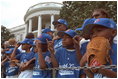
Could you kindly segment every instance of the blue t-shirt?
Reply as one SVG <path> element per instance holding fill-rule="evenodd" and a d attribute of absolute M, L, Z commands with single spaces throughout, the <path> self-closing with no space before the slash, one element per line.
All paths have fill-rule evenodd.
<path fill-rule="evenodd" d="M 59 39 L 54 41 L 54 48 L 56 52 L 58 49 L 62 47 L 62 39 L 61 38 Z"/>
<path fill-rule="evenodd" d="M 33 78 L 51 78 L 51 74 L 53 73 L 49 70 L 40 70 L 40 65 L 38 59 L 38 53 L 35 53 L 34 57 L 36 58 L 35 62 L 35 66 L 33 72 Z M 50 58 L 50 52 L 47 51 L 46 53 L 43 53 L 43 56 L 45 60 L 47 67 L 47 68 L 51 68 L 52 66 Z"/>
<path fill-rule="evenodd" d="M 11 67 L 10 64 L 10 62 L 8 61 L 4 63 L 4 65 L 6 68 L 6 76 L 13 76 L 18 74 L 19 70 L 18 66 Z"/>
<path fill-rule="evenodd" d="M 26 53 L 21 53 L 16 56 L 16 59 L 20 60 L 20 63 L 24 63 L 28 61 L 34 57 L 34 52 L 27 53 L 25 52 Z"/>
<path fill-rule="evenodd" d="M 82 44 L 80 50 L 80 52 L 83 56 L 86 52 L 88 42 L 86 42 Z"/>
<path fill-rule="evenodd" d="M 117 65 L 117 44 L 113 43 L 111 49 L 112 47 L 112 51 L 110 53 L 110 58 L 112 59 L 112 63 L 113 65 Z M 113 69 L 113 71 L 117 72 L 117 69 Z"/>
<path fill-rule="evenodd" d="M 21 52 L 18 48 L 16 51 L 16 55 L 20 54 Z"/>
<path fill-rule="evenodd" d="M 113 42 L 111 49 L 112 47 L 112 53 L 111 51 L 110 56 L 112 60 L 112 64 L 117 65 L 117 44 L 114 44 Z"/>
<path fill-rule="evenodd" d="M 76 51 L 74 50 L 70 50 L 72 51 L 65 49 L 67 48 L 61 48 L 59 49 L 58 49 L 55 55 L 56 59 L 59 64 L 59 67 L 79 67 L 80 66 L 78 62 L 77 56 L 76 55 Z M 57 74 L 57 77 L 60 78 L 79 78 L 80 76 L 80 70 L 78 69 L 74 70 L 59 70 Z"/>

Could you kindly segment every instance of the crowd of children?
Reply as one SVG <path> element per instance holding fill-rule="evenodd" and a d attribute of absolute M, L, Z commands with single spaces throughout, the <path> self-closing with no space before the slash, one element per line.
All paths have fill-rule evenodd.
<path fill-rule="evenodd" d="M 103 67 L 111 65 L 117 65 L 117 27 L 115 22 L 109 18 L 106 12 L 102 9 L 98 9 L 93 12 L 92 17 L 93 18 L 86 19 L 83 23 L 82 27 L 72 30 L 73 29 L 68 29 L 68 25 L 67 21 L 63 19 L 59 19 L 55 21 L 52 23 L 54 26 L 56 30 L 56 32 L 55 32 L 48 28 L 44 29 L 41 34 L 37 37 L 34 37 L 33 33 L 28 33 L 23 41 L 17 43 L 15 39 L 10 39 L 4 43 L 4 47 L 2 50 L 2 58 L 1 65 L 2 69 L 1 74 L 2 78 L 55 78 L 89 78 L 117 78 L 117 69 L 107 69 Z M 60 69 L 63 68 L 83 67 L 84 66 L 89 66 L 87 67 L 96 66 L 101 66 L 100 68 L 96 69 L 84 68 L 86 69 Z M 54 72 L 53 68 L 60 68 L 55 73 L 52 72 Z M 96 39 L 101 40 L 97 42 L 92 42 L 94 41 L 98 41 Z M 101 61 L 105 61 L 102 64 Z M 47 69 L 51 67 L 51 70 Z M 85 41 L 83 43 L 82 39 L 83 40 Z M 56 74 L 55 75 L 55 76 L 52 75 Z M 106 43 L 107 40 L 107 45 Z"/>

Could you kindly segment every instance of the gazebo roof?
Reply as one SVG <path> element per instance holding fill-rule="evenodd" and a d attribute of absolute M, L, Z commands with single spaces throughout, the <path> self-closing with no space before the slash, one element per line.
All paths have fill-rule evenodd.
<path fill-rule="evenodd" d="M 38 8 L 39 9 L 50 7 L 51 8 L 55 7 L 56 8 L 61 8 L 62 6 L 62 4 L 61 3 L 51 2 L 46 2 L 44 3 L 39 3 L 30 7 L 27 12 L 29 12 L 30 11 Z"/>
<path fill-rule="evenodd" d="M 25 20 L 27 16 L 35 12 L 45 10 L 60 10 L 63 5 L 63 4 L 55 2 L 46 2 L 42 3 L 39 3 L 32 6 L 28 9 L 24 17 Z"/>

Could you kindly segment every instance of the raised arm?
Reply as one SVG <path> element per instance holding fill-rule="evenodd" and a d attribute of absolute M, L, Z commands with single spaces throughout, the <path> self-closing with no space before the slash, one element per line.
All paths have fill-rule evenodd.
<path fill-rule="evenodd" d="M 11 59 L 14 59 L 16 55 L 16 51 L 21 44 L 16 44 L 14 49 L 11 55 Z"/>
<path fill-rule="evenodd" d="M 28 66 L 30 64 L 37 59 L 35 58 L 30 59 L 32 60 L 27 61 L 26 65 Z"/>
<path fill-rule="evenodd" d="M 58 62 L 56 60 L 54 53 L 55 53 L 54 48 L 54 41 L 49 41 L 47 40 L 48 45 L 48 49 L 50 52 L 51 56 L 51 60 L 53 67 L 54 68 L 59 66 Z"/>
<path fill-rule="evenodd" d="M 44 69 L 47 68 L 45 60 L 42 53 L 41 45 L 41 41 L 40 40 L 36 40 L 36 47 L 38 50 L 38 58 L 40 66 L 40 69 Z"/>
<path fill-rule="evenodd" d="M 3 64 L 8 60 L 7 56 L 1 63 L 1 66 L 3 66 Z"/>
<path fill-rule="evenodd" d="M 34 58 L 30 59 L 30 60 L 26 62 L 21 64 L 17 64 L 20 68 L 21 71 L 23 71 L 27 69 L 32 69 L 34 65 L 34 63 L 31 63 L 36 59 Z"/>
<path fill-rule="evenodd" d="M 80 51 L 80 43 L 81 37 L 77 35 L 78 36 L 76 36 L 73 38 L 74 46 L 76 50 L 76 53 L 79 64 L 82 57 L 82 55 Z"/>

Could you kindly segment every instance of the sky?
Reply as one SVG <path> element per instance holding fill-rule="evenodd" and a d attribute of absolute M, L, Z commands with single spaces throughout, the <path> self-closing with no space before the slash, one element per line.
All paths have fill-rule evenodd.
<path fill-rule="evenodd" d="M 0 0 L 0 11 L 1 9 L 0 13 L 1 17 L 0 19 L 1 25 L 6 26 L 4 27 L 10 28 L 18 26 L 24 24 L 24 16 L 26 13 L 26 12 L 29 8 L 30 7 L 36 4 L 43 2 L 57 2 L 62 3 L 64 0 L 4 0 Z M 77 0 L 65 0 L 66 1 L 79 1 Z M 83 0 L 86 1 L 88 0 Z M 91 1 L 93 0 L 89 0 Z"/>
<path fill-rule="evenodd" d="M 1 25 L 6 26 L 4 27 L 10 28 L 18 26 L 24 24 L 24 16 L 29 8 L 30 7 L 36 4 L 43 2 L 57 2 L 62 3 L 63 0 L 0 0 L 0 8 L 1 12 L 0 10 L 1 18 Z"/>

